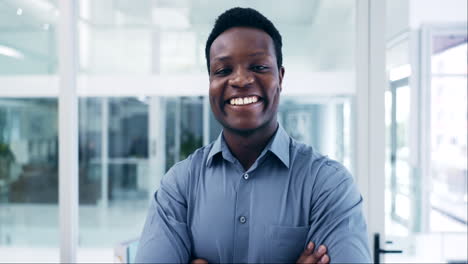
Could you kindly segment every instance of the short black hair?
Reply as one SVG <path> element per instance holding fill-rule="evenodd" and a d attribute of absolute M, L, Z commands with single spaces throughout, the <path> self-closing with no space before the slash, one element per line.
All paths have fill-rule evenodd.
<path fill-rule="evenodd" d="M 208 73 L 210 70 L 210 49 L 212 44 L 217 37 L 225 31 L 234 27 L 247 27 L 259 29 L 267 33 L 273 40 L 278 69 L 282 67 L 282 38 L 279 32 L 270 20 L 256 10 L 248 8 L 235 7 L 224 12 L 217 18 L 214 26 L 207 40 L 205 50 L 205 55 L 207 63 Z"/>

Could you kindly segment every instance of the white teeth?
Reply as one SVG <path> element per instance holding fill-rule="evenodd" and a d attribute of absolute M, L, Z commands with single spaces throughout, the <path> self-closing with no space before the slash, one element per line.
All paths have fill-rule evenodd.
<path fill-rule="evenodd" d="M 252 96 L 250 97 L 240 98 L 236 98 L 230 99 L 229 103 L 232 105 L 244 105 L 258 102 L 258 98 L 256 96 Z"/>

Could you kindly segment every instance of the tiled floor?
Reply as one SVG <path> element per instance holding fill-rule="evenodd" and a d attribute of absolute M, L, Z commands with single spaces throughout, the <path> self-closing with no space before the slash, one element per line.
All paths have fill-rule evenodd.
<path fill-rule="evenodd" d="M 96 206 L 80 206 L 79 211 L 79 242 L 80 246 L 92 248 L 97 247 L 103 247 L 107 248 L 112 247 L 119 242 L 133 238 L 138 237 L 143 227 L 147 212 L 147 201 L 140 201 L 138 202 L 120 202 L 106 209 Z M 30 246 L 37 247 L 58 247 L 59 243 L 59 236 L 58 205 L 20 205 L 2 204 L 0 208 L 0 246 L 14 246 L 26 247 Z"/>
<path fill-rule="evenodd" d="M 467 226 L 453 220 L 434 210 L 430 213 L 431 223 L 430 227 L 433 232 L 429 233 L 409 234 L 408 229 L 399 223 L 386 219 L 387 229 L 386 239 L 394 243 L 390 245 L 385 245 L 385 249 L 399 249 L 403 250 L 403 254 L 387 254 L 385 257 L 385 262 L 390 263 L 446 263 L 449 261 L 454 261 L 467 260 Z"/>
<path fill-rule="evenodd" d="M 0 263 L 59 263 L 59 248 L 41 247 L 18 247 L 0 247 Z M 80 263 L 114 263 L 113 248 L 79 248 L 77 254 L 77 261 Z"/>

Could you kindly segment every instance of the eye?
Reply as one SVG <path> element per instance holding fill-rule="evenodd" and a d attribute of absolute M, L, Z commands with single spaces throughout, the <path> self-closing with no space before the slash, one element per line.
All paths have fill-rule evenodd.
<path fill-rule="evenodd" d="M 228 75 L 231 71 L 231 69 L 227 68 L 222 68 L 217 70 L 213 73 L 216 75 L 220 75 L 223 76 Z"/>
<path fill-rule="evenodd" d="M 251 67 L 252 70 L 258 72 L 263 72 L 269 69 L 269 67 L 264 65 L 255 65 Z"/>

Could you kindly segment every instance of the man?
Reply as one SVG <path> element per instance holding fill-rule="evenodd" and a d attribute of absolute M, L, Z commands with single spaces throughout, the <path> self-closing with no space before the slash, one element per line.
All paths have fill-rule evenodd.
<path fill-rule="evenodd" d="M 196 151 L 189 157 L 173 166 L 164 177 L 151 205 L 139 246 L 136 262 L 147 262 L 210 263 L 242 262 L 261 263 L 315 263 L 370 262 L 366 225 L 361 209 L 362 199 L 353 182 L 353 178 L 342 165 L 321 155 L 310 147 L 293 140 L 277 122 L 277 114 L 282 82 L 285 71 L 282 65 L 281 36 L 272 23 L 257 11 L 246 8 L 232 8 L 218 18 L 206 44 L 206 55 L 210 81 L 209 96 L 212 111 L 224 129 L 216 141 Z M 314 252 L 314 245 L 323 245 L 317 248 Z"/>

